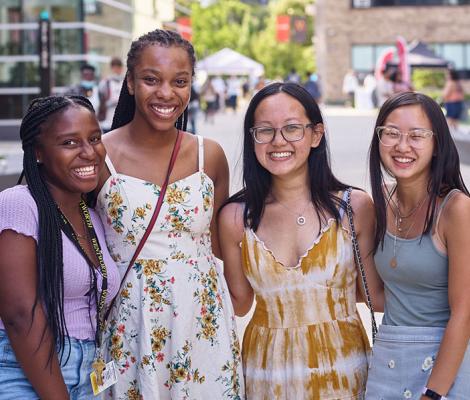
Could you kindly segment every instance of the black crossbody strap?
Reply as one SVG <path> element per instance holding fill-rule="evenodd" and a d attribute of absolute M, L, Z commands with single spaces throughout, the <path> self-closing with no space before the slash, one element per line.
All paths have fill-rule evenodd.
<path fill-rule="evenodd" d="M 348 188 L 347 191 L 347 201 L 346 199 L 347 206 L 346 210 L 347 212 L 351 234 L 354 256 L 356 265 L 359 270 L 361 277 L 363 287 L 366 298 L 366 302 L 371 314 L 372 332 L 372 340 L 374 344 L 374 342 L 378 331 L 373 307 L 368 286 L 365 272 L 360 252 L 353 220 L 353 213 L 351 205 L 351 196 L 352 188 Z"/>

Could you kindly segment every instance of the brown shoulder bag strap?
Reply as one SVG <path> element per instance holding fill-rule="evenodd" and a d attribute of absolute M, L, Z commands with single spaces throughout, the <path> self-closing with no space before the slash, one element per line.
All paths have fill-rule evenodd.
<path fill-rule="evenodd" d="M 123 276 L 120 285 L 121 288 L 130 270 L 135 262 L 150 234 L 156 221 L 163 203 L 170 176 L 180 147 L 183 136 L 178 129 L 176 141 L 174 146 L 164 182 L 161 188 L 157 203 L 154 212 L 145 232 L 136 249 L 124 275 Z M 105 322 L 109 315 L 111 309 L 117 296 L 112 299 L 112 300 L 105 315 Z"/>

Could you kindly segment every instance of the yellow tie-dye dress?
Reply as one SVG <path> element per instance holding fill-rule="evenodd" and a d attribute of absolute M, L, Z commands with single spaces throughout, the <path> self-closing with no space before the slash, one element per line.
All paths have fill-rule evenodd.
<path fill-rule="evenodd" d="M 242 243 L 242 252 L 244 271 L 256 295 L 256 308 L 245 332 L 243 344 L 243 359 L 247 399 L 325 400 L 340 399 L 363 399 L 367 375 L 367 353 L 369 349 L 369 343 L 356 308 L 356 273 L 350 236 L 348 232 L 331 219 L 321 233 L 295 267 L 289 269 L 276 260 L 274 253 L 266 247 L 251 229 L 246 229 Z"/>

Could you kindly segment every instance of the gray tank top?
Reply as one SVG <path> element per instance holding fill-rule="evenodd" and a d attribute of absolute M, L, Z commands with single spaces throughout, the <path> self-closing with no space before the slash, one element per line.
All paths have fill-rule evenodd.
<path fill-rule="evenodd" d="M 387 231 L 385 235 L 383 250 L 380 245 L 374 258 L 377 270 L 384 283 L 385 303 L 384 317 L 382 323 L 387 325 L 402 326 L 445 327 L 450 317 L 450 309 L 448 299 L 448 257 L 437 249 L 431 236 L 443 208 L 452 195 L 459 191 L 455 189 L 448 193 L 439 208 L 430 233 L 410 239 L 397 238 L 396 249 L 397 268 L 391 268 L 390 262 L 394 255 L 394 236 Z"/>

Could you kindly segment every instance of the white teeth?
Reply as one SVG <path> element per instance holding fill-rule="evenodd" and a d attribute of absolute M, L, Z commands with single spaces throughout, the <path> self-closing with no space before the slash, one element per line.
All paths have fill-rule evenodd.
<path fill-rule="evenodd" d="M 270 156 L 274 158 L 283 158 L 288 157 L 293 153 L 291 152 L 272 152 L 274 153 L 270 153 Z"/>
<path fill-rule="evenodd" d="M 94 166 L 86 166 L 88 167 L 83 167 L 74 169 L 74 170 L 78 175 L 83 176 L 88 176 L 94 174 L 94 170 L 95 170 Z"/>
<path fill-rule="evenodd" d="M 410 158 L 399 157 L 395 157 L 394 159 L 399 162 L 404 163 L 410 163 L 414 160 Z"/>
<path fill-rule="evenodd" d="M 159 113 L 166 115 L 169 115 L 174 112 L 175 108 L 176 107 L 167 108 L 169 107 L 161 107 L 153 106 L 152 108 Z"/>

